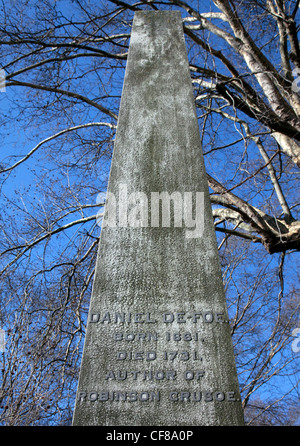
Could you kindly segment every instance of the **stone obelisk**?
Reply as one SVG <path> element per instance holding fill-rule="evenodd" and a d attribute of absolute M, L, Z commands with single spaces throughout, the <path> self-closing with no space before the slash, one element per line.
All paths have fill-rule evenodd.
<path fill-rule="evenodd" d="M 236 369 L 205 170 L 180 12 L 144 11 L 135 13 L 133 25 L 108 188 L 108 192 L 87 326 L 86 336 L 72 425 L 144 426 L 243 425 L 243 416 Z"/>

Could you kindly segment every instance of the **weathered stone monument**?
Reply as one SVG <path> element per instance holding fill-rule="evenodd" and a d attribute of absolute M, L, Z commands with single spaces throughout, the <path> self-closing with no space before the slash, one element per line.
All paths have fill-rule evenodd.
<path fill-rule="evenodd" d="M 229 325 L 205 171 L 180 13 L 176 12 L 136 12 L 134 19 L 111 170 L 105 212 L 90 308 L 73 421 L 73 425 L 144 426 L 243 425 L 243 417 Z"/>

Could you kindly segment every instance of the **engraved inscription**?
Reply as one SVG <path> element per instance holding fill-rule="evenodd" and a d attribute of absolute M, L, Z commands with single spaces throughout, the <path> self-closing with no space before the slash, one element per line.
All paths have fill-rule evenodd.
<path fill-rule="evenodd" d="M 130 402 L 143 401 L 148 401 L 152 402 L 161 400 L 160 392 L 148 391 L 137 392 L 133 391 L 124 392 L 120 391 L 115 391 L 111 392 L 107 391 L 80 391 L 78 394 L 77 399 L 82 402 L 87 401 L 93 402 L 98 401 L 126 401 Z M 185 401 L 190 402 L 202 402 L 206 403 L 215 402 L 234 402 L 238 401 L 234 391 L 209 391 L 195 391 L 191 392 L 187 391 L 171 391 L 168 396 L 169 400 L 175 402 L 181 402 Z"/>
<path fill-rule="evenodd" d="M 89 322 L 94 326 L 101 325 L 115 344 L 116 349 L 111 351 L 112 361 L 117 366 L 104 372 L 99 378 L 99 386 L 109 382 L 133 383 L 138 381 L 142 383 L 177 382 L 183 386 L 184 382 L 205 385 L 207 374 L 205 367 L 198 369 L 199 365 L 204 363 L 205 330 L 210 330 L 229 322 L 223 311 L 215 311 L 208 309 L 204 311 L 164 311 L 159 313 L 138 311 L 132 312 L 115 311 L 91 312 Z M 184 389 L 156 392 L 147 389 L 141 392 L 133 391 L 110 391 L 106 390 L 84 391 L 78 392 L 78 400 L 82 402 L 109 401 L 121 401 L 134 402 L 138 401 L 151 402 L 160 401 L 162 397 L 167 398 L 174 403 L 187 402 L 233 402 L 238 401 L 233 391 L 193 389 L 193 391 Z M 142 370 L 145 365 L 160 364 L 156 370 Z M 137 364 L 137 369 L 124 368 L 118 369 L 118 364 L 121 368 L 127 364 Z M 146 326 L 151 327 L 150 331 L 138 329 Z M 144 349 L 145 343 L 151 345 L 150 349 Z M 115 330 L 114 325 L 122 329 Z M 130 327 L 130 331 L 126 331 L 126 326 Z M 164 345 L 171 348 L 160 348 Z M 171 370 L 164 368 L 170 366 Z M 186 362 L 187 368 L 183 367 Z M 130 349 L 125 348 L 131 345 Z"/>
<path fill-rule="evenodd" d="M 190 314 L 185 312 L 165 312 L 161 315 L 161 319 L 158 321 L 150 312 L 146 313 L 139 312 L 135 313 L 127 312 L 113 312 L 107 311 L 103 313 L 91 313 L 89 322 L 93 323 L 108 324 L 153 324 L 161 321 L 166 324 L 169 324 L 175 322 L 181 324 L 185 324 L 189 319 L 195 324 L 201 322 L 209 324 L 214 322 L 217 323 L 229 323 L 225 318 L 224 312 L 216 312 L 209 310 L 206 311 L 194 312 Z"/>

